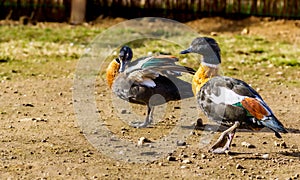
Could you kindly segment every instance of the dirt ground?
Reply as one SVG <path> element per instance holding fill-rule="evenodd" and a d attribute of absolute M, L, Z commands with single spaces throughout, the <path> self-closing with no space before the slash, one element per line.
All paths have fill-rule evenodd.
<path fill-rule="evenodd" d="M 193 131 L 185 141 L 186 145 L 176 147 L 173 153 L 167 154 L 152 162 L 139 163 L 120 161 L 109 155 L 103 153 L 92 146 L 83 134 L 77 122 L 74 110 L 72 93 L 73 87 L 73 76 L 78 61 L 66 61 L 64 62 L 54 62 L 40 71 L 50 72 L 55 69 L 61 71 L 62 76 L 53 75 L 49 73 L 44 76 L 37 76 L 27 79 L 20 77 L 15 81 L 3 80 L 0 87 L 1 107 L 0 134 L 1 140 L 0 153 L 0 177 L 8 179 L 300 179 L 300 86 L 276 83 L 276 76 L 264 76 L 255 80 L 255 87 L 259 87 L 261 95 L 288 130 L 289 134 L 283 134 L 283 139 L 277 139 L 273 133 L 268 131 L 254 132 L 241 130 L 236 134 L 230 154 L 224 155 L 217 155 L 206 152 L 213 141 L 200 148 L 200 140 L 204 133 L 209 133 L 213 135 L 213 140 L 217 139 L 220 134 L 205 130 L 203 126 Z M 300 42 L 300 21 L 278 20 L 274 21 L 268 18 L 255 18 L 251 17 L 238 22 L 221 18 L 205 18 L 185 23 L 203 34 L 213 35 L 224 34 L 232 35 L 247 31 L 251 34 L 263 36 L 269 39 L 277 39 L 281 38 L 291 42 Z M 98 84 L 95 89 L 96 99 L 100 110 L 99 112 L 114 133 L 121 138 L 136 143 L 140 137 L 145 137 L 151 140 L 155 141 L 169 132 L 178 120 L 178 104 L 174 101 L 167 107 L 173 115 L 168 114 L 166 118 L 150 128 L 140 129 L 131 128 L 122 122 L 116 123 L 117 117 L 110 115 L 113 111 L 109 105 L 110 91 L 105 84 Z M 269 68 L 269 72 L 293 73 L 292 79 L 299 82 L 300 74 L 299 67 L 288 68 L 284 69 L 275 66 Z M 199 113 L 205 124 L 215 125 Z M 242 145 L 242 141 L 252 144 L 254 148 L 248 148 Z M 142 106 L 134 107 L 136 111 L 146 111 Z M 168 159 L 167 155 L 174 158 Z"/>

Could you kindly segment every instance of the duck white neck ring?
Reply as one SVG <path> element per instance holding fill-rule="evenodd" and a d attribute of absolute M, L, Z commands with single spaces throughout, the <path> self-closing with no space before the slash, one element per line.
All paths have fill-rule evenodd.
<path fill-rule="evenodd" d="M 201 64 L 205 66 L 207 66 L 213 68 L 218 68 L 219 66 L 219 64 L 210 64 L 202 61 Z"/>

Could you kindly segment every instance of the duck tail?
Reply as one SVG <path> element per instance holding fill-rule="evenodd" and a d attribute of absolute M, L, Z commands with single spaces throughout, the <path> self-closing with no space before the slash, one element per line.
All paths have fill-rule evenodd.
<path fill-rule="evenodd" d="M 288 132 L 284 127 L 282 123 L 274 116 L 268 116 L 268 117 L 260 122 L 266 127 L 270 129 L 275 132 L 275 135 L 277 138 L 281 138 L 281 134 L 280 136 L 279 132 L 284 133 L 288 133 Z"/>

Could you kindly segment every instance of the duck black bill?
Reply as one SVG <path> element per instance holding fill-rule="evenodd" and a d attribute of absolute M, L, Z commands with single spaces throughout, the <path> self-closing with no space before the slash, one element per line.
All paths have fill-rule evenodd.
<path fill-rule="evenodd" d="M 181 51 L 180 54 L 184 54 L 191 53 L 191 49 L 189 47 L 188 49 Z"/>

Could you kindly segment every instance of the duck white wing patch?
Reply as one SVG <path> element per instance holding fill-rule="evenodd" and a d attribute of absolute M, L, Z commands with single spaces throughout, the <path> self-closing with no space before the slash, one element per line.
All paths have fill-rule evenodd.
<path fill-rule="evenodd" d="M 217 95 L 216 96 L 213 92 L 211 95 L 211 99 L 214 103 L 218 104 L 222 103 L 227 104 L 231 104 L 231 105 L 242 101 L 245 97 L 237 94 L 233 91 L 225 87 L 219 87 Z"/>
<path fill-rule="evenodd" d="M 140 82 L 140 84 L 145 86 L 150 87 L 152 88 L 156 86 L 155 82 L 151 79 L 149 78 L 144 78 L 142 82 Z"/>

